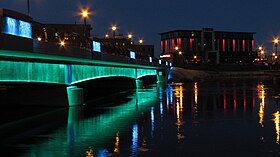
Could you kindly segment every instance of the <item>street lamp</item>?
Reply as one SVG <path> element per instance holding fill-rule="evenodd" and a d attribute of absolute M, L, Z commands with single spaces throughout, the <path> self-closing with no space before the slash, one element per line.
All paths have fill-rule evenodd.
<path fill-rule="evenodd" d="M 113 34 L 113 38 L 115 38 L 115 33 L 117 29 L 117 26 L 116 25 L 112 25 L 111 29 L 112 29 Z"/>
<path fill-rule="evenodd" d="M 276 38 L 274 38 L 273 42 L 275 46 L 275 52 L 277 56 L 277 48 L 279 41 L 278 37 Z"/>
<path fill-rule="evenodd" d="M 81 12 L 81 14 L 84 20 L 84 42 L 83 42 L 85 49 L 86 47 L 86 42 L 87 44 L 86 37 L 87 39 L 86 34 L 86 19 L 88 18 L 89 14 L 88 10 L 87 9 L 83 9 Z"/>
<path fill-rule="evenodd" d="M 140 45 L 142 45 L 144 41 L 142 40 L 144 39 L 140 39 L 139 42 Z"/>
<path fill-rule="evenodd" d="M 128 35 L 128 39 L 130 39 L 131 40 L 133 36 L 133 34 L 129 33 Z"/>

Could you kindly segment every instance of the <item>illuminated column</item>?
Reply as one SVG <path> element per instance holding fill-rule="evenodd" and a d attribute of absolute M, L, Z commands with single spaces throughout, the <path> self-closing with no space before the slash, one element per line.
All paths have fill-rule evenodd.
<path fill-rule="evenodd" d="M 82 105 L 84 103 L 83 96 L 83 90 L 82 88 L 78 88 L 75 86 L 69 86 L 71 87 L 67 87 L 67 91 L 68 101 L 69 106 L 73 106 Z"/>
<path fill-rule="evenodd" d="M 134 80 L 136 81 L 136 88 L 142 88 L 143 86 L 143 80 L 138 79 Z"/>

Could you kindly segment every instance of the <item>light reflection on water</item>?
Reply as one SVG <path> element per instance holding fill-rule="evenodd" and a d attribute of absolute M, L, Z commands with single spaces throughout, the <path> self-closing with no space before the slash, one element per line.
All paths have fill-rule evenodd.
<path fill-rule="evenodd" d="M 131 95 L 127 95 L 126 101 L 107 106 L 94 107 L 94 108 L 88 106 L 72 107 L 68 109 L 68 119 L 66 123 L 46 134 L 36 134 L 32 135 L 32 139 L 38 139 L 22 143 L 18 142 L 13 148 L 26 150 L 19 155 L 24 156 L 86 156 L 90 157 L 97 156 L 204 156 L 245 156 L 252 155 L 256 156 L 279 155 L 280 145 L 280 129 L 279 96 L 280 92 L 279 87 L 275 83 L 268 81 L 261 81 L 243 80 L 227 81 L 206 82 L 197 82 L 182 84 L 170 84 L 164 89 L 160 87 L 153 87 L 137 91 Z M 5 148 L 4 144 L 1 148 Z"/>

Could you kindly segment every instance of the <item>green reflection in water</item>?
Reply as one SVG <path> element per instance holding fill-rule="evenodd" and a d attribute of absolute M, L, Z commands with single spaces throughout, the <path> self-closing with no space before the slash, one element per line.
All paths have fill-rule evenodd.
<path fill-rule="evenodd" d="M 95 153 L 98 149 L 103 150 L 109 148 L 103 148 L 102 144 L 106 141 L 112 141 L 113 145 L 116 141 L 116 135 L 123 130 L 130 130 L 126 127 L 130 127 L 133 122 L 140 116 L 142 112 L 149 110 L 151 106 L 155 105 L 158 101 L 158 97 L 157 88 L 151 88 L 153 89 L 137 90 L 135 94 L 129 96 L 130 100 L 126 103 L 121 104 L 117 106 L 108 108 L 108 112 L 92 117 L 86 119 L 82 119 L 83 113 L 88 108 L 84 107 L 70 107 L 69 110 L 68 123 L 65 127 L 53 132 L 52 134 L 47 135 L 48 139 L 40 142 L 36 144 L 29 145 L 23 147 L 31 148 L 22 156 L 38 156 L 42 157 L 59 156 L 86 156 L 87 151 L 92 148 Z M 114 153 L 114 149 L 108 151 Z"/>

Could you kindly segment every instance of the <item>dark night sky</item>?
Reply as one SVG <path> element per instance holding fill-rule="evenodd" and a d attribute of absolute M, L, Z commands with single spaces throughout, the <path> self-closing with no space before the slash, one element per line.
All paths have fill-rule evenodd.
<path fill-rule="evenodd" d="M 31 4 L 31 16 L 37 21 L 44 23 L 76 23 L 82 23 L 83 21 L 80 17 L 79 12 L 82 7 L 88 6 L 92 14 L 87 22 L 93 26 L 92 34 L 99 36 L 103 36 L 110 28 L 111 24 L 117 24 L 119 28 L 118 33 L 125 34 L 132 31 L 134 34 L 134 40 L 138 40 L 140 37 L 143 38 L 146 44 L 154 44 L 156 53 L 159 54 L 159 45 L 160 37 L 157 33 L 179 29 L 200 29 L 204 27 L 211 27 L 216 30 L 225 31 L 245 31 L 254 32 L 258 33 L 255 35 L 256 45 L 263 44 L 268 50 L 272 49 L 272 40 L 274 36 L 280 35 L 280 16 L 279 12 L 280 0 L 90 0 L 30 0 Z M 27 4 L 26 0 L 0 0 L 0 7 L 15 10 L 23 13 L 27 13 Z"/>

